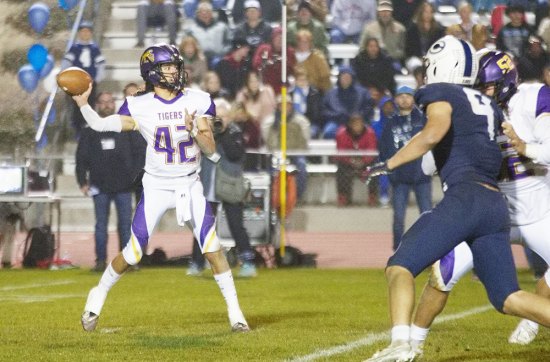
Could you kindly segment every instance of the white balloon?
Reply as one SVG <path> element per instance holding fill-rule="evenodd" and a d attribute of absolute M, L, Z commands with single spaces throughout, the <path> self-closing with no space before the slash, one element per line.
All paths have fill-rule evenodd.
<path fill-rule="evenodd" d="M 59 72 L 60 72 L 61 68 L 59 67 L 54 67 L 51 71 L 42 81 L 42 85 L 46 92 L 51 93 L 57 85 L 56 77 Z"/>

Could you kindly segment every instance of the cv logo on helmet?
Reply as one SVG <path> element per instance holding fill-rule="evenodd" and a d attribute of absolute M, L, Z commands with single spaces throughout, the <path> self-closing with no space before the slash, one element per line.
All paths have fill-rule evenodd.
<path fill-rule="evenodd" d="M 444 41 L 439 41 L 435 43 L 430 47 L 429 52 L 433 54 L 436 54 L 440 52 L 444 49 L 446 44 L 445 43 Z"/>
<path fill-rule="evenodd" d="M 154 58 L 153 49 L 150 49 L 148 50 L 142 54 L 141 61 L 141 63 L 152 63 L 154 62 Z"/>

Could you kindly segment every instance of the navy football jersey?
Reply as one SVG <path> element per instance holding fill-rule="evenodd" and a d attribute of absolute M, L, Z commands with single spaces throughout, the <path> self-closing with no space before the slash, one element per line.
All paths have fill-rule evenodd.
<path fill-rule="evenodd" d="M 450 186 L 459 182 L 471 181 L 482 182 L 496 186 L 502 158 L 496 139 L 504 119 L 503 114 L 494 101 L 473 89 L 449 83 L 437 83 L 427 85 L 418 90 L 415 96 L 416 103 L 425 111 L 429 104 L 441 101 L 449 103 L 452 107 L 451 126 L 448 132 L 440 142 L 434 147 L 433 152 L 436 166 L 444 186 Z"/>

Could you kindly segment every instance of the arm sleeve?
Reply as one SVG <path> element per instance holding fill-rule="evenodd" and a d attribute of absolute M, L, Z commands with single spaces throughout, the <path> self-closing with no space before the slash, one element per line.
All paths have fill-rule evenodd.
<path fill-rule="evenodd" d="M 86 105 L 81 107 L 80 110 L 84 118 L 90 127 L 94 130 L 100 132 L 109 132 L 107 131 L 122 132 L 122 121 L 120 115 L 116 114 L 103 118 L 98 115 L 97 112 L 92 109 L 90 105 L 86 104 Z"/>

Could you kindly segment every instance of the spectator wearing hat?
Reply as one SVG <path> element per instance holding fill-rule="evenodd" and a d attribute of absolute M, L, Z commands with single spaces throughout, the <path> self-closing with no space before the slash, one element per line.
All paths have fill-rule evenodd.
<path fill-rule="evenodd" d="M 381 0 L 377 7 L 377 19 L 367 22 L 364 27 L 361 36 L 359 44 L 363 44 L 365 39 L 372 38 L 378 39 L 379 45 L 393 60 L 401 64 L 404 60 L 405 54 L 405 44 L 406 30 L 404 26 L 393 18 L 393 6 L 391 0 Z M 397 66 L 397 69 L 401 69 L 401 66 Z"/>
<path fill-rule="evenodd" d="M 330 43 L 353 43 L 358 44 L 362 29 L 365 23 L 376 18 L 376 4 L 374 0 L 367 1 L 347 0 L 333 0 L 330 10 L 332 17 L 332 27 L 330 31 Z"/>
<path fill-rule="evenodd" d="M 382 52 L 378 43 L 378 39 L 373 37 L 364 39 L 359 52 L 356 57 L 351 60 L 351 65 L 357 76 L 358 81 L 364 88 L 376 87 L 382 89 L 384 94 L 387 91 L 394 90 L 396 85 L 394 77 L 395 71 L 393 64 L 393 60 Z"/>
<path fill-rule="evenodd" d="M 244 2 L 245 10 L 245 19 L 240 22 L 236 22 L 237 25 L 234 31 L 234 37 L 246 40 L 251 49 L 250 55 L 253 55 L 258 46 L 263 43 L 269 43 L 271 40 L 272 27 L 263 17 L 262 9 L 258 0 L 248 0 Z M 280 3 L 277 1 L 272 1 L 275 3 Z"/>
<path fill-rule="evenodd" d="M 389 176 L 392 192 L 393 222 L 393 250 L 397 249 L 404 231 L 405 216 L 410 190 L 414 191 L 417 204 L 421 213 L 432 208 L 431 177 L 424 174 L 421 166 L 422 158 L 392 170 Z M 391 157 L 409 141 L 416 134 L 424 127 L 426 121 L 424 115 L 414 104 L 414 90 L 406 86 L 402 86 L 396 90 L 395 103 L 398 111 L 392 116 L 388 118 L 384 126 L 378 147 L 381 161 L 385 161 Z"/>
<path fill-rule="evenodd" d="M 141 1 L 138 6 L 136 19 L 137 25 L 137 42 L 136 47 L 144 47 L 145 33 L 148 27 L 162 27 L 166 26 L 168 33 L 170 44 L 176 44 L 177 26 L 178 28 L 177 17 L 177 8 L 173 0 L 151 0 L 147 1 Z"/>
<path fill-rule="evenodd" d="M 237 38 L 233 40 L 233 45 L 232 50 L 219 61 L 215 68 L 215 70 L 220 79 L 222 88 L 224 88 L 229 92 L 228 99 L 233 100 L 240 89 L 244 86 L 247 73 L 249 69 L 248 54 L 249 56 L 250 47 L 245 39 Z"/>
<path fill-rule="evenodd" d="M 338 128 L 347 123 L 352 114 L 360 114 L 366 122 L 370 122 L 374 114 L 374 104 L 368 90 L 356 82 L 355 78 L 355 74 L 352 68 L 348 66 L 341 66 L 337 80 L 336 85 L 324 95 L 322 116 L 324 124 L 323 134 L 323 138 L 328 139 L 334 139 Z"/>
<path fill-rule="evenodd" d="M 231 41 L 232 37 L 231 32 L 226 23 L 215 19 L 212 5 L 208 2 L 202 2 L 198 5 L 194 19 L 185 27 L 184 31 L 185 35 L 194 37 L 196 39 L 208 61 L 209 67 L 212 70 L 220 59 L 231 50 Z"/>
<path fill-rule="evenodd" d="M 518 4 L 512 4 L 506 7 L 506 14 L 509 18 L 510 22 L 503 26 L 497 34 L 496 45 L 497 49 L 511 53 L 514 57 L 518 58 L 526 54 L 529 37 L 534 34 L 534 30 L 525 22 L 525 11 L 523 6 Z"/>
<path fill-rule="evenodd" d="M 308 30 L 312 36 L 312 43 L 313 47 L 322 51 L 328 58 L 328 51 L 327 46 L 329 42 L 329 37 L 324 25 L 324 24 L 313 17 L 312 6 L 309 1 L 303 0 L 299 3 L 296 19 L 288 21 L 287 34 L 288 43 L 295 48 L 297 45 L 297 41 L 296 37 L 299 30 Z"/>
<path fill-rule="evenodd" d="M 69 67 L 74 66 L 81 68 L 88 72 L 92 78 L 94 83 L 91 94 L 89 98 L 91 104 L 95 103 L 97 85 L 105 78 L 105 59 L 98 45 L 94 42 L 93 35 L 93 23 L 89 21 L 82 21 L 79 26 L 76 40 L 64 57 L 61 64 L 61 69 L 65 69 Z M 80 132 L 86 123 L 76 103 L 71 101 L 69 114 L 71 118 L 71 123 L 74 128 L 76 138 L 80 137 Z"/>
<path fill-rule="evenodd" d="M 270 23 L 277 23 L 281 22 L 282 6 L 281 1 L 267 0 L 235 0 L 232 9 L 232 15 L 234 23 L 238 24 L 244 21 L 246 17 L 246 12 L 249 7 L 254 7 L 262 11 L 264 20 Z"/>
<path fill-rule="evenodd" d="M 282 85 L 281 73 L 282 69 L 282 30 L 279 26 L 273 29 L 270 42 L 259 45 L 252 58 L 252 68 L 257 71 L 261 76 L 263 83 L 272 87 L 276 94 L 280 94 Z M 286 72 L 287 76 L 292 76 L 296 60 L 294 48 L 287 46 L 286 51 Z"/>
<path fill-rule="evenodd" d="M 517 59 L 517 67 L 519 78 L 524 81 L 529 80 L 543 81 L 543 69 L 550 60 L 550 56 L 545 49 L 546 47 L 540 37 L 535 35 L 531 35 L 528 40 L 528 45 L 527 52 L 521 57 Z"/>

